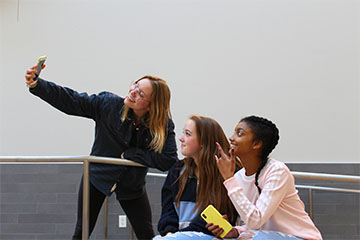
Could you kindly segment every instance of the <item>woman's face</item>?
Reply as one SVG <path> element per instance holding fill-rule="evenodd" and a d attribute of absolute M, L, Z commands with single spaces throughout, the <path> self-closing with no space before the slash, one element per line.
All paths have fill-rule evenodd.
<path fill-rule="evenodd" d="M 255 146 L 254 137 L 253 133 L 251 129 L 246 123 L 247 122 L 239 122 L 235 128 L 235 130 L 233 134 L 229 139 L 230 141 L 230 145 L 231 149 L 235 149 L 234 150 L 235 155 L 240 157 L 247 154 L 252 153 L 258 148 L 254 148 Z"/>
<path fill-rule="evenodd" d="M 191 157 L 195 159 L 197 156 L 201 148 L 196 131 L 196 126 L 194 121 L 190 119 L 188 119 L 184 126 L 183 131 L 183 133 L 179 139 L 181 143 L 181 153 L 186 157 Z"/>
<path fill-rule="evenodd" d="M 124 104 L 130 108 L 134 111 L 135 115 L 140 116 L 142 116 L 146 114 L 150 109 L 150 103 L 153 90 L 151 82 L 149 79 L 143 79 L 133 84 L 130 88 L 127 96 L 124 101 Z"/>

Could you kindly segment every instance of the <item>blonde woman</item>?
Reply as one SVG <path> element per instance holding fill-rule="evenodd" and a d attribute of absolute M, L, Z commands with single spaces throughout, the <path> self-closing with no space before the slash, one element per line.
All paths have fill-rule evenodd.
<path fill-rule="evenodd" d="M 60 86 L 42 79 L 34 79 L 36 71 L 36 65 L 26 71 L 25 79 L 31 93 L 39 97 L 57 109 L 67 114 L 93 119 L 95 123 L 95 138 L 90 155 L 128 159 L 146 166 L 166 171 L 177 161 L 177 152 L 175 140 L 174 124 L 171 119 L 170 106 L 170 91 L 166 82 L 158 77 L 150 76 L 144 76 L 132 84 L 125 99 L 109 92 L 102 92 L 98 94 L 89 95 L 85 93 L 79 93 L 71 89 Z M 90 209 L 89 236 L 94 228 L 100 210 L 106 196 L 110 196 L 115 188 L 117 199 L 129 219 L 138 239 L 151 239 L 154 235 L 151 217 L 151 210 L 145 187 L 145 178 L 148 168 L 101 164 L 90 165 Z M 78 216 L 73 239 L 82 239 L 82 181 L 81 179 L 78 201 Z"/>

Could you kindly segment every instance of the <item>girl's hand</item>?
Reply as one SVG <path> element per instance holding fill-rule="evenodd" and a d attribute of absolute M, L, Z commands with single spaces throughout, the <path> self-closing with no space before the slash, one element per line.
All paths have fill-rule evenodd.
<path fill-rule="evenodd" d="M 35 83 L 36 82 L 32 79 L 35 77 L 35 73 L 38 71 L 36 70 L 37 66 L 35 65 L 33 66 L 27 70 L 26 71 L 25 77 L 26 83 L 26 85 L 32 87 Z M 42 67 L 43 70 L 45 67 L 45 63 Z"/>
<path fill-rule="evenodd" d="M 207 229 L 212 232 L 213 235 L 218 238 L 223 239 L 219 236 L 225 231 L 217 225 L 212 224 L 214 223 L 209 223 L 207 224 L 206 225 Z M 224 238 L 235 238 L 239 236 L 239 234 L 236 228 L 232 228 L 228 234 L 226 234 Z"/>
<path fill-rule="evenodd" d="M 219 170 L 221 174 L 225 181 L 226 180 L 234 176 L 235 168 L 235 158 L 234 149 L 230 149 L 230 157 L 226 154 L 224 152 L 222 148 L 219 143 L 216 142 L 216 143 L 220 156 L 215 155 L 215 157 L 217 164 Z"/>

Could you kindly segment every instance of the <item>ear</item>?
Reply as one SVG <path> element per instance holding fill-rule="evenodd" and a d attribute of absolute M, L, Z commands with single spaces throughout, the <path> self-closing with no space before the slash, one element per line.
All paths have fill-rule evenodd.
<path fill-rule="evenodd" d="M 255 150 L 260 150 L 261 149 L 263 144 L 262 141 L 258 141 L 260 140 L 256 141 L 253 141 L 253 142 L 252 148 Z"/>

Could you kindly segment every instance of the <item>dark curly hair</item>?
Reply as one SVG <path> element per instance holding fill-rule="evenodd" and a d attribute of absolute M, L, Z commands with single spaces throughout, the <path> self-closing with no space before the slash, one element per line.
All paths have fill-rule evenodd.
<path fill-rule="evenodd" d="M 258 189 L 259 193 L 261 193 L 261 189 L 258 185 L 258 178 L 261 171 L 267 163 L 269 155 L 278 143 L 279 139 L 279 131 L 275 124 L 269 120 L 261 117 L 255 116 L 249 116 L 244 118 L 239 122 L 245 122 L 249 127 L 252 131 L 254 136 L 254 141 L 262 141 L 262 147 L 260 153 L 261 162 L 259 167 L 255 175 L 255 184 Z"/>

